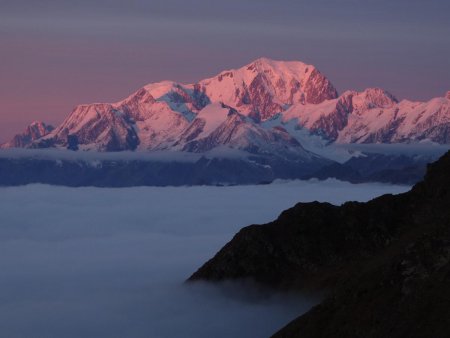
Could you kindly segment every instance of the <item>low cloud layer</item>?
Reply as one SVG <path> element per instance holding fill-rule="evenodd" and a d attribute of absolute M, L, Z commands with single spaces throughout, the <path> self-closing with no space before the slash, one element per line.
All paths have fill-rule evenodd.
<path fill-rule="evenodd" d="M 322 182 L 281 182 L 266 186 L 102 189 L 54 187 L 38 185 L 0 189 L 0 296 L 0 336 L 5 337 L 49 338 L 82 337 L 263 337 L 269 335 L 314 303 L 309 297 L 286 295 L 273 295 L 260 298 L 248 294 L 246 290 L 234 285 L 215 286 L 203 284 L 184 285 L 183 281 L 224 244 L 244 225 L 271 221 L 283 210 L 300 201 L 320 200 L 341 203 L 346 200 L 364 200 L 388 192 L 400 193 L 408 189 L 403 187 L 374 184 L 353 185 L 333 180 Z"/>

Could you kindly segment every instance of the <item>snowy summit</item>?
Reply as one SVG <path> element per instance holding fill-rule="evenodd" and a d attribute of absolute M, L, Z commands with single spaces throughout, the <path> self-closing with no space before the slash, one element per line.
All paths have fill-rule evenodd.
<path fill-rule="evenodd" d="M 266 58 L 261 58 L 241 68 L 224 71 L 213 77 L 191 84 L 183 84 L 170 81 L 148 84 L 126 98 L 116 103 L 97 103 L 77 106 L 67 118 L 54 130 L 42 124 L 33 125 L 2 147 L 67 148 L 74 150 L 116 151 L 129 150 L 175 150 L 201 153 L 219 147 L 226 147 L 253 153 L 276 153 L 291 157 L 299 156 L 304 159 L 315 155 L 306 152 L 301 143 L 309 143 L 309 138 L 320 139 L 323 144 L 340 143 L 391 143 L 429 141 L 445 144 L 450 143 L 450 92 L 443 97 L 433 99 L 427 102 L 398 101 L 391 93 L 379 88 L 369 88 L 362 92 L 346 91 L 339 96 L 334 86 L 317 68 L 299 61 L 277 61 Z"/>

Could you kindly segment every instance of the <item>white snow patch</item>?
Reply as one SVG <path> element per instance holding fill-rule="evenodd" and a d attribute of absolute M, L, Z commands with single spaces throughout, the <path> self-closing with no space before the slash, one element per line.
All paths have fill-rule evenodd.
<path fill-rule="evenodd" d="M 201 138 L 206 137 L 220 126 L 224 122 L 225 122 L 231 109 L 223 107 L 221 103 L 214 103 L 207 106 L 203 109 L 197 114 L 197 118 L 202 119 L 205 123 L 201 133 L 197 136 L 197 140 Z"/>

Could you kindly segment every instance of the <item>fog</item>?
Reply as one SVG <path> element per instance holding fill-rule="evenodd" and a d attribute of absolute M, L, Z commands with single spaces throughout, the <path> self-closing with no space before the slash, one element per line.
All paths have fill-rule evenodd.
<path fill-rule="evenodd" d="M 408 190 L 408 187 L 377 184 L 354 185 L 333 180 L 323 182 L 313 181 L 276 182 L 270 185 L 234 187 L 196 187 L 162 188 L 150 187 L 114 189 L 57 187 L 36 185 L 0 189 L 0 336 L 9 338 L 20 337 L 33 338 L 96 337 L 153 337 L 266 337 L 309 308 L 318 300 L 304 295 L 274 294 L 256 295 L 236 284 L 210 285 L 202 283 L 184 284 L 184 280 L 226 243 L 243 226 L 272 220 L 283 210 L 300 201 L 320 200 L 341 203 L 347 200 L 366 200 L 387 192 L 398 193 Z"/>

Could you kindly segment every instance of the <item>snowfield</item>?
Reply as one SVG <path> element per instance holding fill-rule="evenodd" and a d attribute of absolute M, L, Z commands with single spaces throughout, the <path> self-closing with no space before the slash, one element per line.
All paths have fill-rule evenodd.
<path fill-rule="evenodd" d="M 315 303 L 307 296 L 273 295 L 260 298 L 250 295 L 235 285 L 214 286 L 201 284 L 185 285 L 184 280 L 217 251 L 243 226 L 271 221 L 283 210 L 301 201 L 327 201 L 338 204 L 348 200 L 364 201 L 385 193 L 402 193 L 410 187 L 375 184 L 354 185 L 334 180 L 323 181 L 290 181 L 258 186 L 157 188 L 153 187 L 113 189 L 59 187 L 36 185 L 0 189 L 0 268 L 2 275 L 0 282 L 0 332 L 2 337 L 52 338 L 151 337 L 263 337 L 269 335 Z"/>

